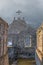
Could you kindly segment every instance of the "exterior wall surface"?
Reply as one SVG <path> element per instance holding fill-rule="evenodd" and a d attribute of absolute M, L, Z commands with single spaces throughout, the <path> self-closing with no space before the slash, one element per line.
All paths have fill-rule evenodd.
<path fill-rule="evenodd" d="M 8 57 L 7 48 L 7 35 L 8 29 L 8 25 L 1 17 L 0 19 L 0 65 L 9 65 L 8 61 Z"/>
<path fill-rule="evenodd" d="M 43 65 L 43 25 L 40 26 L 42 27 L 39 27 L 38 31 L 37 29 L 37 46 L 35 55 L 36 63 L 38 65 Z"/>

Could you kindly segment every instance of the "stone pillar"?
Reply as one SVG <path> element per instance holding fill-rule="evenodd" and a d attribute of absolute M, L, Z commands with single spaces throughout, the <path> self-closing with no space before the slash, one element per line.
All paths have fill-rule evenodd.
<path fill-rule="evenodd" d="M 1 17 L 0 19 L 0 65 L 9 65 L 8 59 L 8 55 L 7 46 L 7 35 L 8 29 L 8 25 Z"/>
<path fill-rule="evenodd" d="M 37 31 L 37 45 L 36 52 L 35 56 L 36 62 L 37 65 L 43 65 L 43 25 L 41 25 Z"/>

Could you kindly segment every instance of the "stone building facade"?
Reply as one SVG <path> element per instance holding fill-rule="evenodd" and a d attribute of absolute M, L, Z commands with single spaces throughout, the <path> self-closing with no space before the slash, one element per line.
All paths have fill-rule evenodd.
<path fill-rule="evenodd" d="M 29 58 L 33 57 L 34 59 L 35 53 L 35 49 L 33 45 L 36 43 L 33 43 L 32 38 L 33 38 L 31 34 L 31 32 L 30 34 L 28 29 L 24 31 L 22 31 L 20 32 L 18 36 L 19 36 L 18 39 L 17 47 L 18 46 L 20 48 L 19 53 L 19 57 L 28 58 Z"/>
<path fill-rule="evenodd" d="M 7 35 L 8 29 L 8 25 L 1 17 L 0 19 L 0 65 L 9 65 L 8 61 L 8 57 L 7 44 Z"/>
<path fill-rule="evenodd" d="M 28 55 L 27 58 L 29 55 L 34 56 L 35 54 L 35 50 L 34 45 L 35 47 L 35 42 L 32 41 L 35 41 L 35 36 L 34 38 L 35 34 L 34 36 L 35 33 L 34 28 L 33 28 L 25 22 L 26 21 L 20 18 L 16 18 L 18 19 L 14 19 L 12 23 L 9 25 L 8 38 L 8 43 L 10 41 L 11 42 L 12 40 L 12 44 L 14 48 L 14 52 L 18 50 L 15 50 L 18 48 L 19 50 L 17 51 L 21 53 L 18 54 L 24 54 L 23 57 L 25 55 L 26 57 L 26 54 Z M 29 50 L 30 48 L 32 51 L 32 52 Z M 33 51 L 33 55 L 32 53 Z M 16 46 L 16 49 L 15 48 Z M 28 52 L 26 52 L 26 51 L 27 51 Z M 28 54 L 29 53 L 31 54 Z"/>
<path fill-rule="evenodd" d="M 41 25 L 37 31 L 36 35 L 37 33 L 37 41 L 36 52 L 35 56 L 36 62 L 37 65 L 43 65 L 43 25 Z"/>

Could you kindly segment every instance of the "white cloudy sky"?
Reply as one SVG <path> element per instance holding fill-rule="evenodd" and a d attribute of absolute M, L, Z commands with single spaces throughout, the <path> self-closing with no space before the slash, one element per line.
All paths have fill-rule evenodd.
<path fill-rule="evenodd" d="M 11 23 L 14 17 L 17 16 L 16 11 L 20 9 L 23 13 L 22 12 L 22 16 L 26 17 L 25 18 L 28 22 L 28 23 L 36 25 L 38 24 L 38 25 L 43 22 L 43 0 L 0 0 L 0 17 L 4 18 L 8 23 Z"/>

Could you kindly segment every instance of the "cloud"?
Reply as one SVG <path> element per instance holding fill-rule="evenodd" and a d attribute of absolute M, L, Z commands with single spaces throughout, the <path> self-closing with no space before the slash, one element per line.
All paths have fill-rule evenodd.
<path fill-rule="evenodd" d="M 0 17 L 5 18 L 3 19 L 7 20 L 8 23 L 11 23 L 13 19 L 13 18 L 17 16 L 16 11 L 19 9 L 23 12 L 22 15 L 23 16 L 25 17 L 26 21 L 29 21 L 26 23 L 29 23 L 33 25 L 37 25 L 43 22 L 43 0 L 0 0 Z"/>

